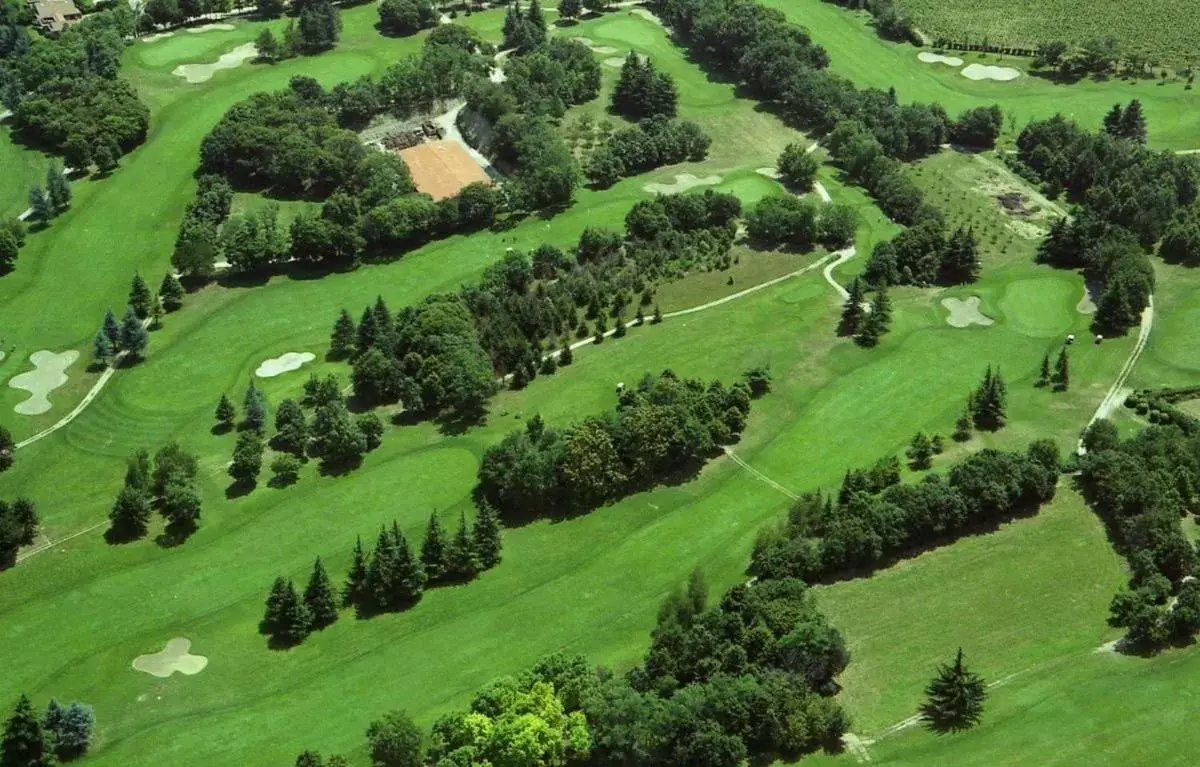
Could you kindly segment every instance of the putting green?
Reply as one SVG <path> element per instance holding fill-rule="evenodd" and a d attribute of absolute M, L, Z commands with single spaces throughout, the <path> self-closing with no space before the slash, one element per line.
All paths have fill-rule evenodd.
<path fill-rule="evenodd" d="M 1055 275 L 1035 278 L 1016 280 L 1007 284 L 999 304 L 1005 322 L 1019 333 L 1036 338 L 1047 338 L 1062 335 L 1077 322 L 1078 314 L 1075 308 L 1078 303 L 1079 288 L 1075 279 L 1065 275 Z"/>

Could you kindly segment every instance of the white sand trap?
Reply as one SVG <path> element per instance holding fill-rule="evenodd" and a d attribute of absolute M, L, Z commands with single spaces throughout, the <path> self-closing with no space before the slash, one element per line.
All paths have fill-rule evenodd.
<path fill-rule="evenodd" d="M 1010 81 L 1018 78 L 1021 74 L 1019 70 L 1009 67 L 974 64 L 970 64 L 961 70 L 961 74 L 971 80 L 981 80 Z"/>
<path fill-rule="evenodd" d="M 263 378 L 271 378 L 287 372 L 295 371 L 305 364 L 315 359 L 315 355 L 310 352 L 288 352 L 278 357 L 265 360 L 255 371 L 256 376 Z"/>
<path fill-rule="evenodd" d="M 656 23 L 660 24 L 662 23 L 659 17 L 652 12 L 644 8 L 638 7 L 634 7 L 631 12 L 635 15 Z"/>
<path fill-rule="evenodd" d="M 618 53 L 618 49 L 610 46 L 597 45 L 594 41 L 586 37 L 573 37 L 571 39 L 584 45 L 594 52 L 599 54 L 606 55 Z"/>
<path fill-rule="evenodd" d="M 778 180 L 783 176 L 776 167 L 763 167 L 756 169 L 756 172 L 761 175 L 774 180 Z"/>
<path fill-rule="evenodd" d="M 675 175 L 675 182 L 671 184 L 653 183 L 644 184 L 644 190 L 656 194 L 671 194 L 683 192 L 695 187 L 714 185 L 720 183 L 722 178 L 716 174 L 701 178 L 689 173 Z"/>
<path fill-rule="evenodd" d="M 220 30 L 227 31 L 233 30 L 236 28 L 234 25 L 226 23 L 212 23 L 195 27 L 190 27 L 185 30 L 187 33 L 194 34 L 198 34 L 210 31 Z"/>
<path fill-rule="evenodd" d="M 172 74 L 183 77 L 190 85 L 209 81 L 217 71 L 235 68 L 241 65 L 244 61 L 255 58 L 257 54 L 255 43 L 246 43 L 220 56 L 216 62 L 200 64 L 182 64 L 172 70 Z"/>
<path fill-rule="evenodd" d="M 1098 310 L 1092 299 L 1090 293 L 1086 292 L 1077 305 L 1077 311 L 1082 314 L 1093 314 Z"/>
<path fill-rule="evenodd" d="M 957 328 L 964 328 L 974 324 L 984 326 L 989 326 L 993 324 L 994 320 L 986 316 L 979 310 L 980 300 L 979 296 L 971 296 L 966 299 L 950 298 L 943 299 L 941 303 L 950 312 L 946 323 Z"/>
<path fill-rule="evenodd" d="M 69 380 L 65 370 L 79 358 L 79 351 L 69 350 L 58 354 L 45 350 L 33 353 L 30 357 L 30 362 L 35 366 L 35 370 L 26 372 L 13 377 L 9 382 L 9 387 L 29 391 L 30 397 L 13 407 L 16 413 L 24 415 L 38 415 L 49 411 L 52 406 L 47 396 Z"/>
<path fill-rule="evenodd" d="M 193 655 L 188 652 L 191 644 L 187 638 L 177 637 L 167 642 L 163 650 L 156 653 L 139 656 L 132 661 L 133 669 L 162 678 L 170 677 L 175 671 L 187 675 L 197 675 L 207 666 L 208 660 L 205 656 Z"/>
<path fill-rule="evenodd" d="M 921 62 L 928 63 L 940 63 L 952 67 L 959 67 L 963 65 L 963 59 L 958 57 L 942 55 L 926 51 L 918 52 L 918 58 Z"/>
<path fill-rule="evenodd" d="M 164 32 L 149 35 L 141 38 L 142 42 L 147 43 L 153 42 L 158 40 L 170 38 L 174 36 L 175 32 Z"/>

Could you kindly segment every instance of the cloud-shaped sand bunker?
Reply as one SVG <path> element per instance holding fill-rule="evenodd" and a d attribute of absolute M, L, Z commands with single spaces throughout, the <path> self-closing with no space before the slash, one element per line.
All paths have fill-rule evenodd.
<path fill-rule="evenodd" d="M 163 650 L 156 653 L 139 656 L 132 661 L 133 669 L 161 678 L 169 677 L 176 672 L 186 675 L 194 675 L 199 673 L 207 666 L 208 660 L 205 656 L 189 654 L 190 640 L 178 637 L 167 642 Z"/>
<path fill-rule="evenodd" d="M 995 321 L 981 312 L 979 308 L 981 299 L 977 296 L 971 296 L 966 299 L 950 298 L 943 299 L 941 303 L 949 312 L 946 322 L 955 328 L 964 328 L 972 325 L 991 326 Z"/>
<path fill-rule="evenodd" d="M 315 355 L 310 352 L 289 352 L 277 357 L 265 360 L 255 371 L 256 376 L 263 378 L 275 377 L 283 373 L 297 370 L 303 365 L 315 359 Z"/>
<path fill-rule="evenodd" d="M 648 183 L 643 186 L 644 190 L 656 194 L 671 194 L 684 192 L 694 187 L 715 185 L 721 182 L 721 176 L 713 175 L 701 178 L 689 173 L 675 175 L 675 182 L 671 184 L 655 183 Z"/>
<path fill-rule="evenodd" d="M 254 58 L 258 55 L 255 43 L 246 43 L 220 56 L 216 62 L 199 64 L 195 63 L 178 65 L 171 73 L 184 79 L 192 85 L 209 81 L 217 71 L 235 68 L 241 65 L 244 61 Z"/>
<path fill-rule="evenodd" d="M 32 354 L 29 358 L 35 369 L 13 377 L 8 383 L 11 388 L 26 390 L 31 394 L 28 398 L 14 407 L 14 411 L 23 415 L 38 415 L 49 411 L 52 407 L 48 395 L 70 379 L 64 371 L 79 358 L 79 351 L 70 350 L 57 354 L 46 349 Z"/>
<path fill-rule="evenodd" d="M 970 64 L 961 70 L 961 74 L 971 80 L 984 80 L 1007 81 L 1014 80 L 1020 76 L 1020 71 L 1010 67 Z"/>
<path fill-rule="evenodd" d="M 928 63 L 941 63 L 953 67 L 959 67 L 963 65 L 963 59 L 958 57 L 942 55 L 926 51 L 918 52 L 918 58 L 921 62 Z"/>

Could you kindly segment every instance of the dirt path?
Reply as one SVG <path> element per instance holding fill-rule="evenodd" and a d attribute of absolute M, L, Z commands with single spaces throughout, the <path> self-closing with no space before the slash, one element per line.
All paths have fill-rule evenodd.
<path fill-rule="evenodd" d="M 1147 344 L 1152 330 L 1154 319 L 1154 305 L 1153 296 L 1150 296 L 1148 305 L 1142 313 L 1138 337 L 1134 347 L 1119 373 L 1087 425 L 1091 426 L 1095 421 L 1106 417 L 1116 408 L 1127 393 L 1125 385 Z M 1087 453 L 1080 438 L 1077 447 L 1077 454 L 1082 455 Z"/>
<path fill-rule="evenodd" d="M 730 446 L 722 446 L 722 449 L 726 455 L 738 465 L 757 478 L 793 500 L 798 500 L 799 495 L 780 484 L 753 467 L 736 454 Z"/>

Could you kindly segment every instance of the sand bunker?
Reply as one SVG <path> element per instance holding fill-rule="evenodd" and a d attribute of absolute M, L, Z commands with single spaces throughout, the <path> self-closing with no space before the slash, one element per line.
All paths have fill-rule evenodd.
<path fill-rule="evenodd" d="M 973 325 L 990 326 L 995 322 L 979 310 L 980 300 L 979 296 L 971 296 L 966 299 L 950 298 L 943 299 L 941 303 L 950 312 L 946 323 L 957 328 L 964 328 Z"/>
<path fill-rule="evenodd" d="M 671 184 L 653 183 L 644 184 L 644 190 L 656 194 L 671 194 L 684 192 L 694 187 L 715 185 L 721 182 L 722 178 L 716 175 L 711 175 L 703 178 L 699 178 L 689 173 L 675 175 L 675 182 Z"/>
<path fill-rule="evenodd" d="M 757 173 L 771 179 L 776 180 L 780 179 L 783 175 L 774 167 L 764 167 L 756 169 Z"/>
<path fill-rule="evenodd" d="M 236 26 L 226 23 L 211 23 L 209 24 L 188 28 L 184 31 L 191 34 L 197 34 L 209 31 L 221 30 L 226 31 L 234 30 Z"/>
<path fill-rule="evenodd" d="M 1019 70 L 1009 67 L 1005 67 L 975 64 L 970 64 L 961 70 L 961 74 L 971 80 L 982 80 L 1009 81 L 1018 78 L 1021 74 Z"/>
<path fill-rule="evenodd" d="M 190 85 L 209 81 L 217 71 L 235 68 L 244 62 L 257 56 L 257 50 L 254 43 L 246 43 L 220 56 L 216 62 L 201 64 L 185 64 L 177 66 L 171 73 L 177 76 L 183 77 Z"/>
<path fill-rule="evenodd" d="M 175 671 L 187 675 L 194 675 L 199 673 L 207 666 L 208 660 L 205 656 L 193 655 L 188 652 L 191 644 L 187 638 L 178 637 L 168 641 L 163 650 L 156 653 L 139 656 L 132 661 L 133 669 L 162 678 L 170 677 Z"/>
<path fill-rule="evenodd" d="M 584 45 L 596 53 L 604 55 L 614 54 L 618 52 L 618 49 L 610 46 L 597 45 L 594 41 L 586 37 L 573 37 L 571 39 Z"/>
<path fill-rule="evenodd" d="M 631 10 L 631 13 L 658 24 L 662 23 L 660 18 L 652 12 L 644 8 L 636 7 Z"/>
<path fill-rule="evenodd" d="M 30 397 L 15 406 L 13 411 L 23 415 L 39 415 L 52 409 L 48 395 L 68 381 L 65 370 L 79 358 L 79 351 L 71 350 L 58 354 L 43 349 L 31 355 L 30 362 L 35 366 L 35 370 L 23 373 L 12 378 L 9 382 L 10 388 L 21 389 L 30 392 Z"/>
<path fill-rule="evenodd" d="M 174 37 L 175 32 L 164 32 L 149 35 L 141 38 L 142 42 L 148 43 L 163 39 Z"/>
<path fill-rule="evenodd" d="M 265 360 L 255 371 L 256 376 L 263 378 L 275 377 L 283 373 L 297 370 L 303 365 L 315 359 L 315 354 L 308 352 L 288 352 L 278 357 Z"/>
<path fill-rule="evenodd" d="M 918 52 L 918 58 L 921 62 L 928 63 L 940 63 L 952 67 L 959 67 L 963 65 L 963 60 L 957 57 L 942 55 L 926 51 Z"/>
<path fill-rule="evenodd" d="M 1086 292 L 1077 305 L 1077 311 L 1082 314 L 1093 314 L 1098 310 L 1092 299 L 1090 293 Z"/>

